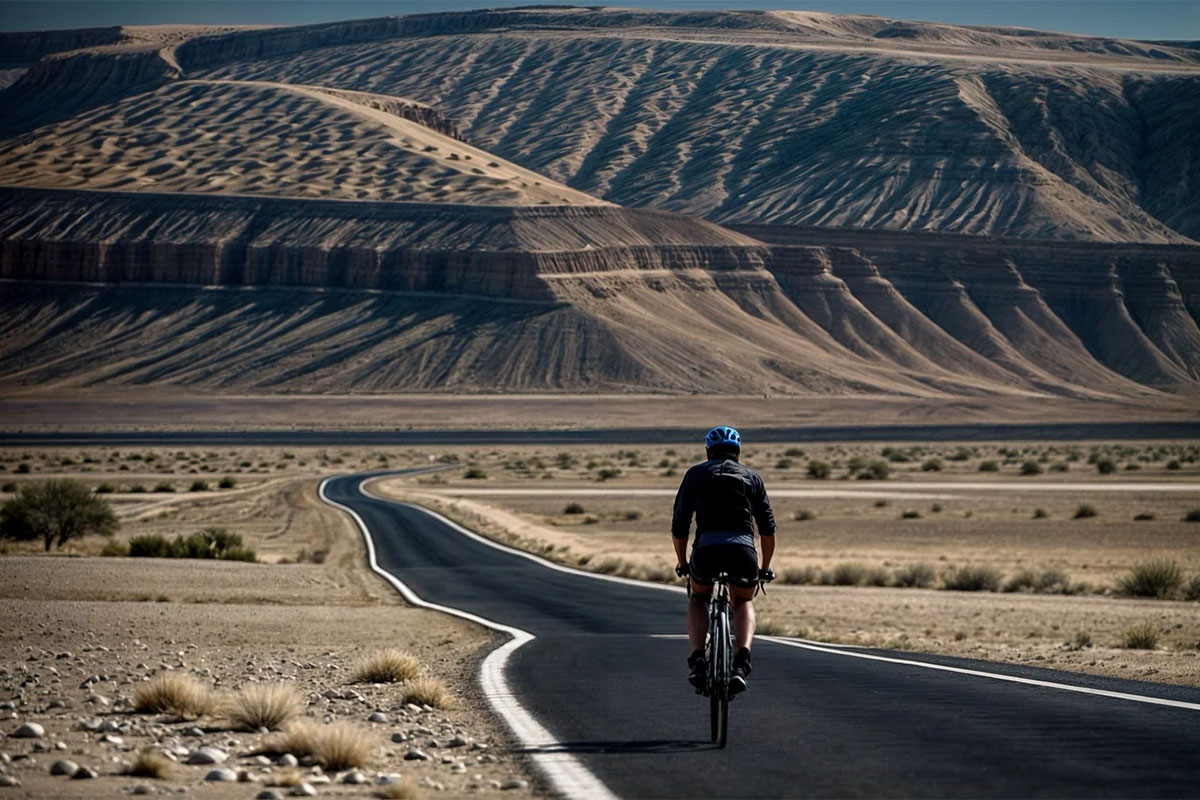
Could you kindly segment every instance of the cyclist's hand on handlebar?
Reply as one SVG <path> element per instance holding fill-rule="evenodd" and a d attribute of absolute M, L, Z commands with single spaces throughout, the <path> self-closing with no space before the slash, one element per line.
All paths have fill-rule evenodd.
<path fill-rule="evenodd" d="M 759 580 L 764 583 L 772 582 L 776 578 L 774 571 L 769 568 L 764 568 L 759 570 Z"/>
<path fill-rule="evenodd" d="M 686 564 L 677 564 L 675 570 L 675 574 L 680 578 L 684 578 L 688 577 L 690 573 L 689 566 Z"/>

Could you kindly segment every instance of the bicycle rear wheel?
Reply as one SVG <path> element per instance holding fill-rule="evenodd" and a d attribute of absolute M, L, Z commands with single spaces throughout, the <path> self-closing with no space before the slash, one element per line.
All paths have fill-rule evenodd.
<path fill-rule="evenodd" d="M 715 627 L 710 639 L 712 658 L 710 662 L 712 677 L 710 684 L 710 714 L 711 740 L 721 748 L 726 747 L 728 728 L 729 683 L 731 671 L 731 663 L 728 610 L 723 608 L 717 616 Z"/>

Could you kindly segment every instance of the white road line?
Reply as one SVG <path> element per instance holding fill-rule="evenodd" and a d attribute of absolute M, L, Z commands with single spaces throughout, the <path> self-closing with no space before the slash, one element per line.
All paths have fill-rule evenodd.
<path fill-rule="evenodd" d="M 508 642 L 488 655 L 481 666 L 481 686 L 494 711 L 503 719 L 522 746 L 531 751 L 530 758 L 556 792 L 567 798 L 616 800 L 616 796 L 593 774 L 572 755 L 564 752 L 536 752 L 561 747 L 560 743 L 521 705 L 507 683 L 504 670 L 512 653 L 535 637 L 529 632 L 495 622 L 465 611 L 428 602 L 422 599 L 399 579 L 379 566 L 372 536 L 364 520 L 353 509 L 329 499 L 325 490 L 330 478 L 326 478 L 319 486 L 319 495 L 324 502 L 348 513 L 355 521 L 365 541 L 370 568 L 390 583 L 412 605 L 449 614 L 512 636 Z M 356 487 L 362 493 L 366 479 Z"/>
<path fill-rule="evenodd" d="M 858 652 L 852 652 L 781 637 L 756 637 L 775 643 L 822 653 L 922 668 L 1060 690 L 1148 704 L 1159 705 L 1195 711 L 1200 711 L 1200 704 L 1142 695 L 1072 685 L 939 664 Z"/>

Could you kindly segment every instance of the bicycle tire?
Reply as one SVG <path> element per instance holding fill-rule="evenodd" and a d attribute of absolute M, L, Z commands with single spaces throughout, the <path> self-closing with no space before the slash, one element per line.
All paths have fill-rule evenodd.
<path fill-rule="evenodd" d="M 731 673 L 731 664 L 728 605 L 727 601 L 715 616 L 713 629 L 710 633 L 710 672 L 712 676 L 710 683 L 710 726 L 711 740 L 721 748 L 726 747 L 728 730 L 729 681 Z"/>

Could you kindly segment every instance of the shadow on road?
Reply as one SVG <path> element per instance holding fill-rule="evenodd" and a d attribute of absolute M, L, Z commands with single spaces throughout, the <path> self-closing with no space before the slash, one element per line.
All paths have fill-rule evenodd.
<path fill-rule="evenodd" d="M 693 752 L 711 749 L 715 749 L 716 745 L 706 740 L 646 740 L 644 741 L 587 741 L 558 743 L 550 746 L 525 748 L 517 751 L 525 753 L 671 753 Z"/>

